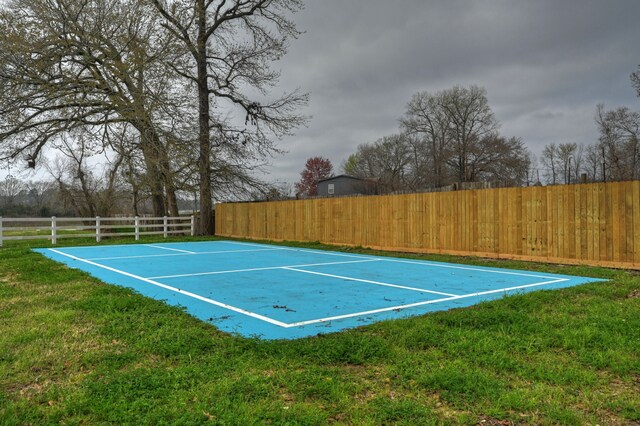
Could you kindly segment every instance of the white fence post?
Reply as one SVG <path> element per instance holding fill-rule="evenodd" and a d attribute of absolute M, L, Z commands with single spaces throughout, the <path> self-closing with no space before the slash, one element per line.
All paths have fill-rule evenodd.
<path fill-rule="evenodd" d="M 168 234 L 168 225 L 167 216 L 164 216 L 163 219 L 163 234 L 164 238 L 167 238 Z"/>
<path fill-rule="evenodd" d="M 96 216 L 96 220 L 95 218 L 96 224 L 96 242 L 100 242 L 101 240 L 101 231 L 100 226 L 101 228 L 101 223 L 100 216 Z"/>
<path fill-rule="evenodd" d="M 4 246 L 3 245 L 3 225 L 2 216 L 0 216 L 0 247 Z"/>
<path fill-rule="evenodd" d="M 191 235 L 192 236 L 196 235 L 195 234 L 195 219 L 194 215 L 191 215 L 190 219 Z"/>
<path fill-rule="evenodd" d="M 57 221 L 55 216 L 52 216 L 51 221 L 51 241 L 54 246 L 57 242 Z"/>
<path fill-rule="evenodd" d="M 135 225 L 135 239 L 136 241 L 139 240 L 140 236 L 139 221 L 139 217 L 137 216 L 136 215 L 134 219 Z"/>

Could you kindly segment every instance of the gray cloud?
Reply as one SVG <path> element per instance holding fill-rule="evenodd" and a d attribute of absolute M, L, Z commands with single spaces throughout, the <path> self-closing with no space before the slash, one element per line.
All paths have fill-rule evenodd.
<path fill-rule="evenodd" d="M 501 130 L 506 136 L 520 136 L 536 155 L 545 143 L 569 141 L 592 144 L 597 137 L 593 119 L 597 103 L 603 102 L 610 106 L 627 105 L 638 110 L 640 103 L 629 83 L 629 75 L 640 62 L 640 3 L 636 0 L 565 0 L 561 2 L 553 0 L 457 0 L 445 1 L 401 0 L 393 2 L 378 0 L 311 0 L 304 11 L 294 17 L 300 29 L 307 32 L 293 43 L 289 53 L 278 66 L 282 69 L 282 85 L 286 88 L 300 87 L 312 94 L 307 113 L 313 116 L 308 128 L 300 129 L 295 136 L 284 139 L 280 146 L 289 153 L 275 160 L 268 179 L 295 182 L 307 157 L 318 155 L 329 157 L 336 167 L 361 144 L 398 131 L 398 120 L 411 96 L 418 91 L 439 91 L 455 85 L 477 84 L 486 88 L 491 106 L 502 124 Z"/>
<path fill-rule="evenodd" d="M 309 126 L 282 140 L 278 146 L 288 153 L 273 160 L 273 166 L 266 178 L 272 181 L 296 182 L 307 158 L 317 155 L 329 157 L 336 167 L 361 144 L 398 131 L 398 120 L 411 96 L 418 91 L 438 91 L 457 85 L 477 84 L 486 88 L 491 106 L 502 125 L 502 134 L 521 137 L 536 155 L 545 143 L 570 141 L 593 144 L 597 138 L 594 117 L 596 105 L 602 102 L 611 107 L 624 105 L 640 110 L 640 102 L 629 84 L 629 75 L 640 63 L 640 1 L 636 0 L 363 0 L 307 0 L 306 8 L 293 17 L 300 29 L 307 32 L 292 42 L 289 53 L 275 66 L 282 70 L 281 87 L 285 90 L 300 88 L 311 93 L 311 102 L 305 113 L 312 116 Z"/>

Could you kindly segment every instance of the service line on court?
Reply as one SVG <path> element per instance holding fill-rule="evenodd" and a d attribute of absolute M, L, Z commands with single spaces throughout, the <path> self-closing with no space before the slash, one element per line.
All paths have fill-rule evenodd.
<path fill-rule="evenodd" d="M 560 282 L 567 281 L 570 279 L 561 278 L 553 280 L 537 283 L 506 288 L 487 291 L 433 300 L 408 304 L 353 313 L 318 319 L 289 323 L 285 326 L 286 328 L 297 327 L 349 318 L 360 316 L 371 315 L 384 312 L 399 310 L 426 305 L 461 299 L 497 293 L 510 291 Z"/>
<path fill-rule="evenodd" d="M 340 253 L 327 251 L 323 250 L 305 249 L 292 247 L 280 246 L 276 246 L 264 244 L 242 243 L 243 242 L 228 241 L 225 240 L 217 242 L 228 244 L 234 244 L 247 246 L 260 247 L 278 247 L 282 250 L 293 251 L 333 256 L 354 258 L 365 259 L 370 259 L 383 260 L 385 257 L 380 257 L 368 255 L 359 255 Z"/>
<path fill-rule="evenodd" d="M 135 279 L 172 291 L 203 301 L 207 303 L 221 307 L 235 312 L 261 320 L 281 327 L 287 327 L 287 323 L 275 320 L 259 314 L 236 307 L 183 290 L 157 282 L 147 278 L 142 277 L 104 265 L 84 259 L 53 249 L 48 249 L 48 250 L 63 256 L 101 268 Z"/>
<path fill-rule="evenodd" d="M 108 257 L 90 258 L 86 258 L 89 260 L 114 260 L 131 259 L 142 258 L 165 257 L 195 255 L 217 254 L 234 253 L 252 252 L 271 251 L 278 251 L 282 249 L 276 248 L 267 248 L 265 249 L 234 250 L 214 251 L 202 252 L 180 253 L 155 254 L 145 255 L 121 256 Z"/>
<path fill-rule="evenodd" d="M 413 291 L 424 292 L 441 295 L 450 296 L 454 297 L 459 295 L 447 293 L 424 289 L 381 282 L 337 275 L 305 270 L 294 267 L 283 267 L 283 269 L 304 273 L 335 278 L 346 280 L 373 284 L 376 285 L 397 288 L 404 289 Z"/>
<path fill-rule="evenodd" d="M 343 264 L 362 263 L 379 261 L 376 259 L 365 259 L 365 260 L 319 263 L 295 265 L 281 266 L 265 267 L 251 268 L 232 270 L 228 270 L 207 272 L 161 276 L 147 277 L 149 279 L 164 279 L 188 277 L 199 276 L 212 275 L 247 272 L 270 270 L 315 266 L 336 265 Z"/>

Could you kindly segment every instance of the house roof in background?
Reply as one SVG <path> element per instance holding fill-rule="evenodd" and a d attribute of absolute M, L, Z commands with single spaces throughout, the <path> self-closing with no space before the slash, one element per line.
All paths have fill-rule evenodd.
<path fill-rule="evenodd" d="M 339 175 L 327 178 L 319 180 L 317 183 L 319 183 L 323 182 L 340 178 L 346 178 L 361 181 L 367 181 L 364 179 L 360 178 L 344 174 Z"/>

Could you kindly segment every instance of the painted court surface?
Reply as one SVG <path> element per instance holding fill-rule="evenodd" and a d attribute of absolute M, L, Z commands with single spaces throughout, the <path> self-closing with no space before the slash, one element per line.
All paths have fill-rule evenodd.
<path fill-rule="evenodd" d="M 601 280 L 590 278 L 461 265 L 387 257 L 372 256 L 229 241 L 117 245 L 40 249 L 36 251 L 69 266 L 83 270 L 105 282 L 131 288 L 144 295 L 184 307 L 190 314 L 227 332 L 269 339 L 289 339 L 328 333 L 385 320 L 468 306 L 507 295 L 531 291 L 567 287 Z"/>

